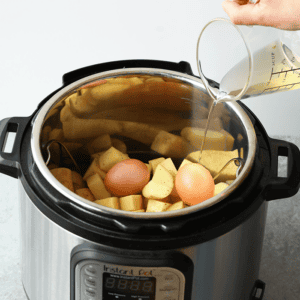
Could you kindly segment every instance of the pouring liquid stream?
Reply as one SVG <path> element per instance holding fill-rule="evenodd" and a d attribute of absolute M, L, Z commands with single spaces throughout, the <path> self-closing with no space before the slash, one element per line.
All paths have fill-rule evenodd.
<path fill-rule="evenodd" d="M 226 97 L 226 93 L 222 92 L 218 95 L 217 99 L 213 99 L 213 102 L 209 110 L 208 117 L 206 124 L 203 138 L 200 150 L 199 164 L 200 163 L 202 155 L 203 150 L 204 148 L 207 135 L 207 134 L 211 119 L 212 119 L 213 112 L 217 104 L 222 102 L 222 100 Z"/>

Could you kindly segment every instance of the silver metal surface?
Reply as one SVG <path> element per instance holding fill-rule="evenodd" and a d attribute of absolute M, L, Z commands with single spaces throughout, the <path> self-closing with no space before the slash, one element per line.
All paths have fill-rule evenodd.
<path fill-rule="evenodd" d="M 264 202 L 254 215 L 237 227 L 228 233 L 208 242 L 185 248 L 177 249 L 177 251 L 185 254 L 193 261 L 194 269 L 192 296 L 192 300 L 248 300 L 254 283 L 258 278 L 261 253 L 267 209 L 267 202 Z M 22 277 L 24 288 L 30 300 L 70 300 L 70 266 L 71 252 L 74 247 L 83 243 L 88 243 L 92 245 L 98 245 L 67 231 L 51 221 L 37 209 L 26 193 L 20 181 L 19 186 L 21 216 L 22 264 Z M 136 253 L 125 250 L 126 255 L 135 257 Z M 139 255 L 146 255 L 141 250 Z"/>
<path fill-rule="evenodd" d="M 142 68 L 129 68 L 104 72 L 86 77 L 71 84 L 60 91 L 51 98 L 40 110 L 33 123 L 33 127 L 31 139 L 31 145 L 33 158 L 37 166 L 40 171 L 50 184 L 62 194 L 78 205 L 89 211 L 106 213 L 109 216 L 120 215 L 132 218 L 141 219 L 168 218 L 178 216 L 187 215 L 193 212 L 198 211 L 219 202 L 225 198 L 240 185 L 247 176 L 251 169 L 255 158 L 256 140 L 255 132 L 252 124 L 248 116 L 242 108 L 235 102 L 224 104 L 231 117 L 235 118 L 240 124 L 239 129 L 245 133 L 245 146 L 244 150 L 247 154 L 246 160 L 242 170 L 238 178 L 221 193 L 201 203 L 184 209 L 165 212 L 153 213 L 142 213 L 119 210 L 99 205 L 90 201 L 84 199 L 69 190 L 56 180 L 47 167 L 43 159 L 40 147 L 40 137 L 43 124 L 46 117 L 50 110 L 56 105 L 67 95 L 73 92 L 79 87 L 92 81 L 105 78 L 126 75 L 157 75 L 169 77 L 180 80 L 184 83 L 193 85 L 201 95 L 203 103 L 210 99 L 201 80 L 193 76 L 177 72 L 160 69 Z M 192 103 L 195 107 L 199 107 L 200 103 L 196 102 Z"/>

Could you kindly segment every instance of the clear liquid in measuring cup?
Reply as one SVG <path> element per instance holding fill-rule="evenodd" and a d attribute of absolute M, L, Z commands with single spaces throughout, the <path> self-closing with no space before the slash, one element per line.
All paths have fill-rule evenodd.
<path fill-rule="evenodd" d="M 253 58 L 254 71 L 251 80 L 251 84 L 248 88 L 243 98 L 284 91 L 293 90 L 300 88 L 300 58 L 293 53 L 289 48 L 278 39 L 259 50 L 254 53 Z M 213 112 L 217 104 L 228 100 L 232 96 L 237 96 L 241 91 L 245 84 L 245 72 L 248 72 L 248 59 L 247 57 L 232 68 L 224 77 L 221 81 L 219 90 L 214 89 L 214 93 L 216 98 L 211 105 L 204 133 L 204 137 L 201 145 L 199 163 L 200 163 L 203 150 L 204 150 L 207 133 Z"/>
<path fill-rule="evenodd" d="M 243 97 L 244 98 L 266 94 L 297 89 L 300 88 L 300 58 L 295 55 L 289 48 L 278 39 L 259 50 L 253 54 L 253 72 L 250 80 L 251 84 L 248 87 Z M 239 94 L 245 85 L 245 72 L 248 72 L 248 67 L 249 63 L 247 57 L 231 69 L 222 79 L 220 85 L 220 90 L 230 95 L 235 96 Z"/>

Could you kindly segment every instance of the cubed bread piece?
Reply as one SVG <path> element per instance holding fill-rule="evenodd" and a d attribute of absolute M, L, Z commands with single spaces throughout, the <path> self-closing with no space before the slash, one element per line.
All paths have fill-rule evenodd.
<path fill-rule="evenodd" d="M 93 194 L 96 199 L 99 200 L 111 197 L 111 194 L 107 191 L 103 181 L 97 172 L 95 174 L 87 178 L 87 184 L 89 188 Z"/>
<path fill-rule="evenodd" d="M 234 140 L 234 139 L 229 133 L 224 130 L 218 131 L 208 130 L 207 133 L 204 145 L 204 149 L 207 150 L 231 150 L 233 146 Z M 201 128 L 188 127 L 184 127 L 181 132 L 181 136 L 183 137 L 196 148 L 201 149 L 204 138 L 205 130 Z"/>
<path fill-rule="evenodd" d="M 168 158 L 166 159 L 159 164 L 164 167 L 173 177 L 174 179 L 177 173 L 177 170 L 171 158 Z"/>
<path fill-rule="evenodd" d="M 115 148 L 113 147 L 109 148 L 104 154 L 100 156 L 99 161 L 99 163 L 100 169 L 106 172 L 108 172 L 113 166 L 119 162 L 129 158 L 129 156 L 128 155 L 121 152 Z"/>
<path fill-rule="evenodd" d="M 169 207 L 168 207 L 167 211 L 171 211 L 185 208 L 184 203 L 183 201 L 179 201 L 173 204 Z"/>
<path fill-rule="evenodd" d="M 99 200 L 95 200 L 94 203 L 95 203 L 108 207 L 116 209 L 120 209 L 120 205 L 119 198 L 117 197 L 110 197 L 103 199 Z"/>
<path fill-rule="evenodd" d="M 167 210 L 171 205 L 170 203 L 166 203 L 161 201 L 155 200 L 153 200 L 149 199 L 147 207 L 146 212 L 162 212 Z"/>
<path fill-rule="evenodd" d="M 75 171 L 72 171 L 72 178 L 74 189 L 75 191 L 79 189 L 82 189 L 86 187 L 85 183 L 81 175 Z"/>
<path fill-rule="evenodd" d="M 165 160 L 165 158 L 164 157 L 160 157 L 160 158 L 153 159 L 148 161 L 150 165 L 153 172 L 154 172 L 156 168 L 159 164 Z"/>
<path fill-rule="evenodd" d="M 145 212 L 145 209 L 139 209 L 141 210 L 131 211 L 134 212 Z"/>
<path fill-rule="evenodd" d="M 189 153 L 195 149 L 187 140 L 181 137 L 162 130 L 157 134 L 151 146 L 151 149 L 163 155 L 176 158 L 180 158 L 184 157 Z"/>
<path fill-rule="evenodd" d="M 83 180 L 87 181 L 87 178 L 95 174 L 96 172 L 100 176 L 102 180 L 104 180 L 107 173 L 100 169 L 99 165 L 98 160 L 99 159 L 95 158 L 89 167 L 84 175 Z"/>
<path fill-rule="evenodd" d="M 87 144 L 87 148 L 90 155 L 101 151 L 109 149 L 112 145 L 112 144 L 110 136 L 111 135 L 105 134 L 98 137 Z"/>
<path fill-rule="evenodd" d="M 204 150 L 201 159 L 201 164 L 209 170 L 213 178 L 214 177 L 215 177 L 219 171 L 223 168 L 228 161 L 234 158 L 238 158 L 238 151 L 237 149 L 233 151 L 222 151 L 208 150 Z M 234 180 L 236 177 L 236 172 L 238 168 L 239 167 L 235 165 L 234 161 L 231 161 L 229 165 L 225 168 L 215 180 L 215 183 L 224 182 L 228 180 Z"/>
<path fill-rule="evenodd" d="M 75 190 L 75 193 L 81 197 L 82 197 L 90 201 L 94 201 L 96 200 L 92 193 L 91 192 L 89 188 L 83 188 Z"/>
<path fill-rule="evenodd" d="M 219 182 L 219 183 L 215 185 L 215 187 L 214 196 L 215 196 L 220 193 L 224 190 L 229 186 L 228 184 L 223 182 Z"/>
<path fill-rule="evenodd" d="M 126 154 L 127 150 L 127 148 L 126 144 L 122 141 L 116 138 L 111 138 L 111 142 L 112 146 L 121 152 L 125 154 Z"/>
<path fill-rule="evenodd" d="M 53 169 L 49 171 L 52 173 L 52 174 L 60 183 L 73 192 L 74 192 L 74 188 L 72 178 L 72 172 L 70 169 L 66 168 L 56 168 L 58 169 Z"/>
<path fill-rule="evenodd" d="M 143 199 L 141 195 L 128 195 L 130 196 L 120 197 L 120 207 L 122 210 L 129 211 L 134 211 L 139 210 L 144 208 L 143 205 Z"/>

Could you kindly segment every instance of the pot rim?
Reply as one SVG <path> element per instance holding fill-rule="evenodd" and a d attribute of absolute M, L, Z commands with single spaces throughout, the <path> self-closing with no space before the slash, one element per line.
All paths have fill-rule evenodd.
<path fill-rule="evenodd" d="M 37 113 L 32 121 L 32 131 L 30 144 L 34 162 L 45 179 L 60 193 L 78 205 L 95 213 L 102 213 L 115 216 L 119 216 L 140 219 L 144 219 L 171 218 L 186 215 L 190 213 L 194 213 L 211 206 L 219 202 L 227 197 L 231 193 L 245 180 L 249 173 L 254 162 L 257 142 L 255 131 L 249 117 L 239 104 L 234 101 L 226 103 L 235 113 L 239 119 L 243 121 L 247 135 L 248 143 L 248 154 L 247 159 L 238 177 L 221 193 L 199 204 L 182 209 L 173 211 L 152 213 L 142 212 L 133 212 L 115 209 L 99 205 L 83 198 L 72 192 L 64 186 L 55 178 L 47 167 L 43 159 L 40 144 L 40 139 L 35 137 L 40 137 L 45 118 L 50 110 L 64 97 L 68 95 L 84 84 L 104 78 L 126 75 L 159 75 L 174 78 L 191 84 L 196 87 L 200 88 L 207 94 L 202 80 L 194 76 L 188 75 L 184 73 L 162 69 L 150 68 L 127 68 L 125 69 L 118 69 L 102 72 L 85 77 L 74 82 L 61 89 L 46 102 Z"/>

